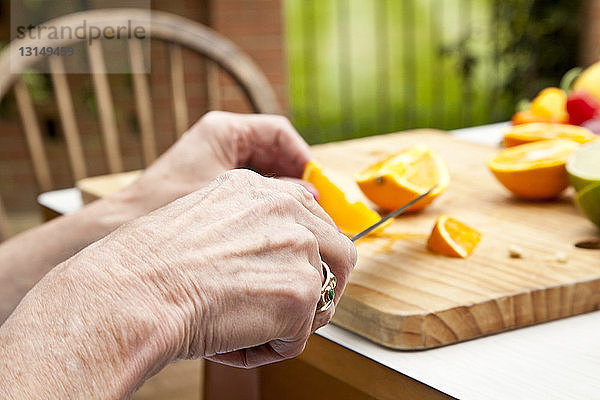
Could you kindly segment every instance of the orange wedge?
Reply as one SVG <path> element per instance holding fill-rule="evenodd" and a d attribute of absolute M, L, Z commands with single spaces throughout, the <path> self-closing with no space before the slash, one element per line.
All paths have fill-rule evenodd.
<path fill-rule="evenodd" d="M 428 146 L 424 144 L 417 144 L 372 165 L 357 174 L 355 179 L 360 188 L 367 197 L 380 208 L 387 211 L 393 211 L 412 200 L 435 185 L 438 187 L 424 198 L 407 210 L 416 211 L 424 208 L 446 189 L 450 181 L 448 170 L 442 159 Z"/>
<path fill-rule="evenodd" d="M 342 232 L 350 236 L 363 230 L 380 220 L 380 215 L 374 211 L 370 209 L 363 203 L 359 201 L 352 203 L 348 201 L 344 192 L 335 185 L 323 172 L 322 168 L 316 161 L 312 160 L 306 165 L 302 178 L 312 184 L 319 191 L 319 203 L 323 209 L 327 212 Z M 383 225 L 373 232 L 379 231 L 392 222 Z"/>
<path fill-rule="evenodd" d="M 437 253 L 452 257 L 466 258 L 471 253 L 480 240 L 481 235 L 478 231 L 447 215 L 441 215 L 438 219 L 428 239 L 427 244 L 429 249 Z"/>
<path fill-rule="evenodd" d="M 536 123 L 531 123 L 520 125 L 514 127 L 504 135 L 504 143 L 506 147 L 510 147 L 532 142 L 543 140 L 556 139 L 565 139 L 572 140 L 579 143 L 585 143 L 594 140 L 596 137 L 593 132 L 586 128 L 574 125 L 551 123 L 545 123 L 540 122 Z"/>
<path fill-rule="evenodd" d="M 539 200 L 555 198 L 567 187 L 569 183 L 565 165 L 568 158 L 573 152 L 579 148 L 580 144 L 573 141 L 561 139 L 546 140 L 520 145 L 503 150 L 488 160 L 488 166 L 499 181 L 509 190 L 517 196 L 524 199 Z"/>

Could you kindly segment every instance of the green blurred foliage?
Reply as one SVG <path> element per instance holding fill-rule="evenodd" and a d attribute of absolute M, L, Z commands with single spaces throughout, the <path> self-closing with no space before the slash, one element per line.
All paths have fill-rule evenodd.
<path fill-rule="evenodd" d="M 285 9 L 290 105 L 293 121 L 308 142 L 318 143 L 421 127 L 452 129 L 510 119 L 519 99 L 533 97 L 542 87 L 559 85 L 560 77 L 576 63 L 580 1 L 503 0 L 285 0 Z"/>

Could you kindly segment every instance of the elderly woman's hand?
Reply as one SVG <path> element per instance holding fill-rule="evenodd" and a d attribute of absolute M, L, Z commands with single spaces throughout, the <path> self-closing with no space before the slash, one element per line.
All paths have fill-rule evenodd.
<path fill-rule="evenodd" d="M 201 188 L 220 174 L 236 168 L 248 167 L 263 175 L 297 178 L 301 177 L 304 167 L 310 158 L 309 148 L 290 122 L 284 116 L 259 114 L 238 114 L 216 111 L 208 113 L 192 126 L 172 147 L 147 169 L 138 181 L 119 195 L 128 199 L 133 198 L 141 214 L 160 207 L 178 198 Z"/>
<path fill-rule="evenodd" d="M 302 351 L 311 332 L 328 322 L 335 307 L 321 313 L 316 312 L 322 283 L 321 258 L 337 277 L 336 304 L 357 258 L 354 246 L 336 227 L 307 191 L 301 185 L 263 177 L 248 170 L 235 170 L 221 176 L 206 187 L 122 227 L 55 268 L 26 296 L 15 312 L 0 329 L 0 346 L 9 387 L 0 386 L 0 393 L 39 387 L 57 397 L 70 396 L 69 389 L 78 388 L 78 397 L 111 397 L 127 395 L 171 360 L 204 357 L 235 366 L 251 367 L 296 356 Z M 11 357 L 12 352 L 19 352 L 19 357 Z M 38 374 L 34 371 L 51 371 Z"/>
<path fill-rule="evenodd" d="M 0 291 L 0 325 L 28 290 L 52 268 L 123 224 L 159 208 L 178 198 L 200 189 L 217 176 L 229 170 L 240 167 L 248 167 L 262 174 L 300 178 L 304 167 L 310 157 L 309 148 L 287 119 L 277 115 L 236 114 L 221 112 L 210 112 L 200 120 L 178 141 L 152 165 L 148 168 L 134 184 L 112 195 L 95 202 L 72 214 L 56 219 L 7 242 L 0 247 L 0 280 L 8 290 Z M 34 253 L 22 249 L 35 247 Z M 302 183 L 314 192 L 307 182 Z"/>

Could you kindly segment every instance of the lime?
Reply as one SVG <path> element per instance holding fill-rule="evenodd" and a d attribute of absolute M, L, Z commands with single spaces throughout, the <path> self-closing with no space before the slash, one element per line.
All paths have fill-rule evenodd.
<path fill-rule="evenodd" d="M 576 203 L 580 209 L 588 219 L 600 227 L 600 181 L 587 186 L 577 194 Z"/>
<path fill-rule="evenodd" d="M 600 141 L 593 141 L 583 145 L 575 152 L 570 156 L 566 164 L 566 168 L 568 173 L 570 182 L 577 192 L 594 183 L 600 182 Z"/>

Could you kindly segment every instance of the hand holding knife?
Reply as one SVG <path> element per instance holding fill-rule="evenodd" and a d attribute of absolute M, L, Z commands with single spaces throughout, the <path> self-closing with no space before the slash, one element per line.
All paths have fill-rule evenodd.
<path fill-rule="evenodd" d="M 334 290 L 336 285 L 336 277 L 331 271 L 328 265 L 322 260 L 321 261 L 323 272 L 325 279 L 321 291 L 321 296 L 317 305 L 317 312 L 321 312 L 327 310 L 333 305 L 335 294 Z M 411 206 L 416 203 L 436 189 L 437 185 L 435 185 L 428 190 L 401 207 L 390 213 L 372 225 L 353 236 L 350 240 L 354 242 L 370 233 L 387 221 L 398 216 L 407 210 Z"/>

